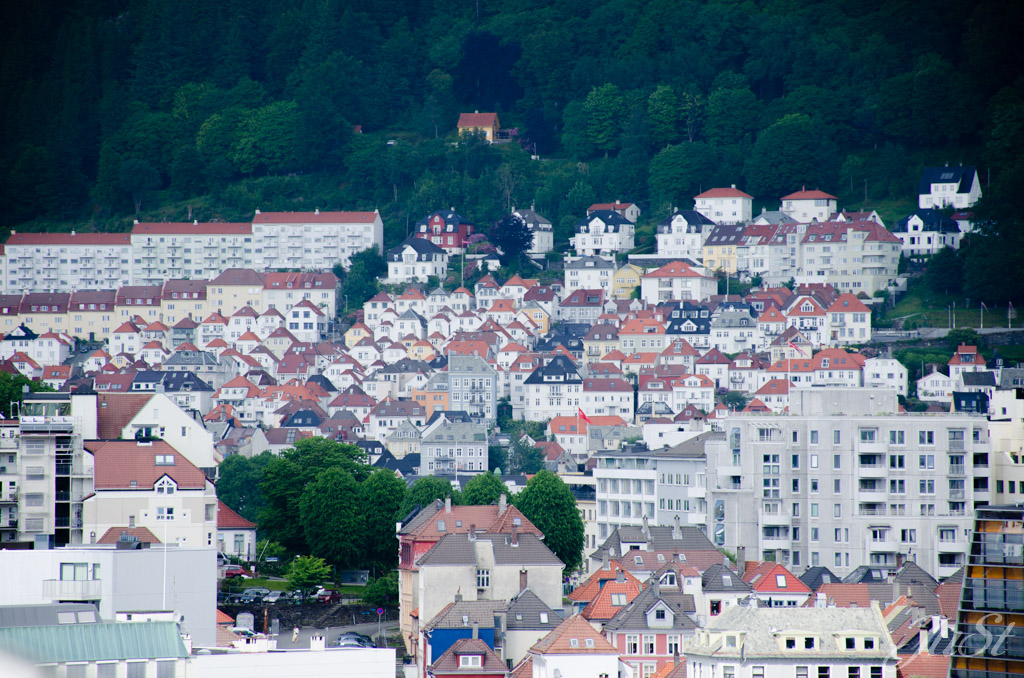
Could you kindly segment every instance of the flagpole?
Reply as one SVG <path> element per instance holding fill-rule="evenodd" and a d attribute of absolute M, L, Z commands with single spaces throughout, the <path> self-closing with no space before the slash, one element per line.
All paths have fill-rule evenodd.
<path fill-rule="evenodd" d="M 980 302 L 980 330 L 984 330 L 984 312 L 985 308 L 984 304 Z"/>

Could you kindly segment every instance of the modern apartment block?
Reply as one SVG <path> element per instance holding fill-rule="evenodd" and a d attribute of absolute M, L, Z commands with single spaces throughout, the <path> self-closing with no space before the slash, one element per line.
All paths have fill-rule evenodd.
<path fill-rule="evenodd" d="M 4 476 L 7 485 L 2 497 L 9 502 L 16 500 L 17 532 L 13 540 L 34 542 L 37 548 L 49 548 L 83 543 L 82 500 L 92 492 L 93 478 L 92 456 L 83 450 L 83 438 L 96 438 L 96 396 L 65 393 L 29 393 L 20 405 L 20 421 L 17 432 L 17 454 L 3 453 L 8 463 L 0 466 L 10 466 L 12 456 L 17 466 L 17 480 L 7 480 L 13 474 L 10 467 Z M 9 525 L 13 510 L 7 513 Z"/>
<path fill-rule="evenodd" d="M 949 673 L 950 678 L 989 678 L 1024 675 L 1024 504 L 981 507 L 977 509 L 962 589 Z"/>
<path fill-rule="evenodd" d="M 712 517 L 712 537 L 716 545 L 731 549 L 756 546 L 757 557 L 794 566 L 826 566 L 843 576 L 861 564 L 891 570 L 910 559 L 938 578 L 949 576 L 962 567 L 973 507 L 991 501 L 988 425 L 982 416 L 966 414 L 901 414 L 894 389 L 818 388 L 792 389 L 788 416 L 732 414 L 721 422 L 728 444 L 708 456 L 708 501 Z"/>
<path fill-rule="evenodd" d="M 715 445 L 724 446 L 724 434 L 710 431 L 673 447 L 649 450 L 644 445 L 627 445 L 618 450 L 608 450 L 597 453 L 594 474 L 597 490 L 597 539 L 603 541 L 618 527 L 643 525 L 645 519 L 656 525 L 673 525 L 678 517 L 679 524 L 698 527 L 707 532 L 708 512 L 706 473 L 707 467 L 706 448 Z"/>
<path fill-rule="evenodd" d="M 224 270 L 230 268 L 251 268 L 253 264 L 253 225 L 248 223 L 141 223 L 136 220 L 131 233 L 131 243 L 133 252 L 132 279 L 134 285 L 162 285 L 165 280 L 186 278 L 205 280 L 215 278 Z"/>
<path fill-rule="evenodd" d="M 252 225 L 253 249 L 253 265 L 258 270 L 292 269 L 313 270 L 329 270 L 339 262 L 347 269 L 352 255 L 366 249 L 373 248 L 383 254 L 383 223 L 379 212 L 358 212 L 352 211 L 322 212 L 318 209 L 313 212 L 261 212 L 257 208 Z"/>
<path fill-rule="evenodd" d="M 5 260 L 3 269 L 6 274 L 0 281 L 0 290 L 13 293 L 40 292 L 67 292 L 88 289 L 113 289 L 131 282 L 132 243 L 128 234 L 72 233 L 11 233 L 0 254 Z"/>

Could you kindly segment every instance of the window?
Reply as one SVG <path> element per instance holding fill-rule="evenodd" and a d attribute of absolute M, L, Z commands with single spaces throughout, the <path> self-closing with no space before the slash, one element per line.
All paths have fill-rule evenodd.
<path fill-rule="evenodd" d="M 835 478 L 833 484 L 833 493 L 838 495 L 842 493 L 842 482 L 840 478 Z"/>
<path fill-rule="evenodd" d="M 849 666 L 848 669 L 848 678 L 859 678 L 860 674 L 860 666 Z"/>
<path fill-rule="evenodd" d="M 787 588 L 787 583 L 786 578 L 784 574 L 776 574 L 776 586 L 779 588 Z"/>
<path fill-rule="evenodd" d="M 834 506 L 834 513 L 833 511 L 834 518 L 842 518 L 842 504 L 836 503 Z"/>
<path fill-rule="evenodd" d="M 177 662 L 173 659 L 168 661 L 157 661 L 157 678 L 176 678 L 176 668 Z"/>
<path fill-rule="evenodd" d="M 611 596 L 611 606 L 622 606 L 624 607 L 627 603 L 627 598 L 626 594 L 622 593 L 612 593 Z"/>
<path fill-rule="evenodd" d="M 868 637 L 863 640 L 864 649 L 874 649 L 875 642 L 873 638 Z M 882 667 L 872 667 L 872 674 L 874 674 L 874 669 L 877 668 L 880 672 Z"/>
<path fill-rule="evenodd" d="M 833 430 L 833 445 L 841 445 L 841 432 L 838 430 Z"/>
<path fill-rule="evenodd" d="M 814 469 L 818 468 L 818 454 L 811 454 L 809 457 L 810 468 Z"/>
<path fill-rule="evenodd" d="M 889 468 L 896 470 L 903 470 L 905 467 L 905 455 L 899 454 L 897 455 L 889 455 Z"/>
<path fill-rule="evenodd" d="M 797 666 L 795 674 L 796 678 L 808 678 L 808 666 Z"/>
<path fill-rule="evenodd" d="M 646 655 L 652 655 L 656 653 L 655 644 L 655 635 L 651 634 L 645 634 L 643 637 L 643 653 Z"/>
<path fill-rule="evenodd" d="M 752 678 L 764 678 L 764 665 L 758 666 L 753 666 L 751 672 Z"/>
<path fill-rule="evenodd" d="M 934 431 L 919 431 L 919 444 L 924 445 L 934 445 Z"/>
<path fill-rule="evenodd" d="M 127 678 L 146 678 L 147 661 L 127 662 Z"/>
<path fill-rule="evenodd" d="M 626 654 L 636 655 L 640 653 L 640 636 L 636 634 L 627 634 L 626 639 L 625 650 Z"/>
<path fill-rule="evenodd" d="M 833 457 L 833 468 L 837 470 L 841 469 L 841 455 L 835 454 Z"/>
<path fill-rule="evenodd" d="M 818 430 L 810 430 L 810 445 L 818 445 Z"/>
<path fill-rule="evenodd" d="M 467 655 L 459 655 L 459 667 L 480 667 L 482 664 L 482 655 Z"/>
<path fill-rule="evenodd" d="M 116 678 L 118 663 L 116 662 L 97 663 L 97 678 Z"/>
<path fill-rule="evenodd" d="M 163 520 L 170 521 L 174 519 L 174 507 L 157 507 L 157 521 Z"/>
<path fill-rule="evenodd" d="M 874 443 L 876 439 L 876 429 L 860 429 L 860 441 L 867 444 Z"/>
<path fill-rule="evenodd" d="M 919 481 L 919 492 L 922 494 L 935 494 L 935 481 L 932 479 L 923 479 Z"/>
<path fill-rule="evenodd" d="M 819 517 L 819 503 L 810 503 L 810 516 L 815 518 Z"/>
<path fill-rule="evenodd" d="M 722 674 L 723 678 L 735 678 L 735 666 L 722 666 Z"/>
<path fill-rule="evenodd" d="M 804 637 L 804 649 L 815 649 L 815 637 Z"/>
<path fill-rule="evenodd" d="M 930 470 L 935 468 L 935 455 L 919 455 L 919 469 L 926 469 Z"/>
<path fill-rule="evenodd" d="M 855 638 L 847 637 L 845 640 L 845 648 L 848 650 L 852 650 L 856 648 Z"/>

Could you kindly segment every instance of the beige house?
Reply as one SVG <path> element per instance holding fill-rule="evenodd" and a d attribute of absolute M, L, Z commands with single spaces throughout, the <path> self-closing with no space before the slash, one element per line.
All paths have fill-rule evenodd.
<path fill-rule="evenodd" d="M 173 447 L 164 441 L 116 440 L 116 441 L 87 441 L 84 448 L 95 456 L 95 492 L 83 501 L 83 531 L 89 543 L 95 543 L 110 531 L 146 528 L 161 542 L 192 548 L 215 547 L 217 538 L 217 500 L 214 486 L 200 469 L 190 462 Z"/>

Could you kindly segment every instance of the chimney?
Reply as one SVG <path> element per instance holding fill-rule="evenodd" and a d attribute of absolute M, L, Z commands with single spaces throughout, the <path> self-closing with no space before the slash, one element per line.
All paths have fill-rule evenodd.
<path fill-rule="evenodd" d="M 642 527 L 644 536 L 649 545 L 651 538 L 648 519 L 646 515 L 642 518 Z"/>
<path fill-rule="evenodd" d="M 472 639 L 479 639 L 479 622 L 473 622 L 472 627 Z"/>
<path fill-rule="evenodd" d="M 310 638 L 310 651 L 315 652 L 323 652 L 325 649 L 325 637 L 323 634 L 315 633 Z"/>
<path fill-rule="evenodd" d="M 731 184 L 731 188 L 734 189 L 736 189 L 736 184 Z"/>
<path fill-rule="evenodd" d="M 681 539 L 681 535 L 680 518 L 678 514 L 674 518 L 674 524 L 672 534 L 672 539 L 677 540 Z"/>
<path fill-rule="evenodd" d="M 471 524 L 469 530 L 468 534 L 468 538 L 470 541 L 474 541 L 476 537 L 476 528 L 475 524 Z"/>
<path fill-rule="evenodd" d="M 616 571 L 616 577 L 615 581 L 620 583 L 625 582 L 624 571 L 620 569 Z"/>
<path fill-rule="evenodd" d="M 507 508 L 507 497 L 505 493 L 501 493 L 498 504 L 498 516 L 503 515 Z"/>
<path fill-rule="evenodd" d="M 445 501 L 444 508 L 446 514 L 450 514 L 451 512 L 451 496 L 449 495 L 445 497 Z"/>
<path fill-rule="evenodd" d="M 943 639 L 948 638 L 949 632 L 948 619 L 943 616 L 940 620 L 940 634 Z"/>
<path fill-rule="evenodd" d="M 511 546 L 516 547 L 518 546 L 518 528 L 515 526 L 513 526 L 511 532 Z"/>
<path fill-rule="evenodd" d="M 317 207 L 315 210 L 315 215 L 319 215 L 320 213 L 319 209 Z"/>
<path fill-rule="evenodd" d="M 919 641 L 918 654 L 925 655 L 929 654 L 928 649 L 928 631 L 922 627 L 919 631 Z"/>
<path fill-rule="evenodd" d="M 815 604 L 815 608 L 823 608 L 827 606 L 827 597 L 825 593 L 819 591 L 816 595 Z"/>
<path fill-rule="evenodd" d="M 519 572 L 519 579 L 520 583 L 519 586 L 519 590 L 522 591 L 528 588 L 528 570 L 522 568 Z"/>
<path fill-rule="evenodd" d="M 76 230 L 73 229 L 71 232 L 71 236 L 75 236 L 76 234 Z"/>
<path fill-rule="evenodd" d="M 194 225 L 198 225 L 198 221 L 196 218 L 194 221 Z"/>
<path fill-rule="evenodd" d="M 457 592 L 454 597 L 454 602 L 461 602 L 463 601 L 463 597 L 461 593 L 462 592 Z"/>
<path fill-rule="evenodd" d="M 745 572 L 745 546 L 738 546 L 736 552 L 736 560 L 737 570 L 738 574 L 742 577 Z"/>

